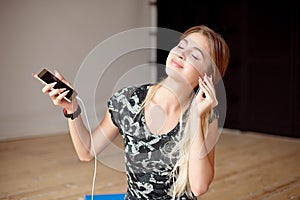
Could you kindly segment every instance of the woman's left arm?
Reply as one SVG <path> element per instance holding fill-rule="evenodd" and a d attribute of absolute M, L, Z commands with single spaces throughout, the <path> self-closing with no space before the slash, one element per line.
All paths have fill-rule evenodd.
<path fill-rule="evenodd" d="M 189 164 L 189 180 L 192 191 L 195 196 L 199 196 L 207 192 L 211 183 L 214 179 L 214 175 L 215 161 L 214 163 L 215 155 L 215 149 L 216 139 L 218 128 L 218 120 L 214 120 L 209 126 L 208 131 L 208 135 L 205 139 L 200 126 L 199 125 L 197 130 L 198 134 L 194 134 L 191 139 L 190 153 Z M 201 124 L 200 119 L 198 124 Z"/>
<path fill-rule="evenodd" d="M 208 123 L 202 121 L 207 117 L 203 117 L 212 110 L 218 103 L 215 90 L 214 85 L 212 81 L 212 77 L 205 75 L 203 79 L 199 78 L 199 91 L 192 105 L 196 107 L 191 114 L 190 112 L 190 130 L 191 130 L 189 162 L 189 173 L 188 173 L 191 189 L 195 196 L 199 196 L 206 193 L 214 177 L 214 169 L 215 145 L 217 140 L 218 126 L 218 120 L 216 119 L 211 122 L 208 126 L 208 132 L 206 135 L 204 132 L 205 127 L 203 124 Z"/>

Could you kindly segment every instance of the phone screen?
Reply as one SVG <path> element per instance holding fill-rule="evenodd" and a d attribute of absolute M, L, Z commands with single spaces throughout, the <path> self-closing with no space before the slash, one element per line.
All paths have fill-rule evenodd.
<path fill-rule="evenodd" d="M 66 88 L 66 90 L 70 90 L 69 91 L 65 98 L 67 99 L 65 100 L 72 101 L 76 96 L 77 94 L 78 93 L 69 86 L 63 82 L 61 81 L 53 74 L 46 69 L 43 69 L 38 75 L 38 76 L 41 80 L 47 84 L 54 83 L 52 82 L 57 82 L 57 83 L 54 87 L 54 89 Z"/>

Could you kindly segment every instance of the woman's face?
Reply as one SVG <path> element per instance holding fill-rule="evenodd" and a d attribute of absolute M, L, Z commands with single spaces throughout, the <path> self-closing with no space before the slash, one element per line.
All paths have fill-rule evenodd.
<path fill-rule="evenodd" d="M 199 75 L 202 79 L 207 70 L 208 63 L 210 63 L 210 57 L 208 53 L 209 49 L 208 43 L 206 37 L 198 33 L 192 33 L 180 41 L 178 45 L 173 48 L 170 52 L 167 58 L 166 65 L 166 71 L 167 75 L 177 80 L 186 80 L 194 89 L 198 85 Z"/>

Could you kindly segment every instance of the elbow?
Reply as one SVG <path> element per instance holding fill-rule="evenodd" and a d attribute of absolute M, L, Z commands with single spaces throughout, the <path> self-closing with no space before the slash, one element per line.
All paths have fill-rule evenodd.
<path fill-rule="evenodd" d="M 200 184 L 192 186 L 191 185 L 191 190 L 193 194 L 197 197 L 202 195 L 206 193 L 207 192 L 209 188 L 209 184 Z"/>
<path fill-rule="evenodd" d="M 206 193 L 208 191 L 211 184 L 213 180 L 213 175 L 212 177 L 208 179 L 204 179 L 196 181 L 190 183 L 191 187 L 191 190 L 193 194 L 197 197 L 202 195 Z"/>
<path fill-rule="evenodd" d="M 79 157 L 79 160 L 82 162 L 90 162 L 92 159 L 84 157 Z"/>
<path fill-rule="evenodd" d="M 82 162 L 91 162 L 89 161 L 93 160 L 94 157 L 90 154 L 88 153 L 89 154 L 82 155 L 78 155 L 79 160 Z"/>

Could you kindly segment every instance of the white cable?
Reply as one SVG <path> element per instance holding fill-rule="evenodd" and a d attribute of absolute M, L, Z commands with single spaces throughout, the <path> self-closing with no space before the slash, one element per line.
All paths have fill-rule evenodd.
<path fill-rule="evenodd" d="M 84 113 L 86 119 L 89 132 L 90 136 L 90 140 L 92 149 L 94 156 L 94 169 L 93 178 L 92 187 L 91 196 L 91 200 L 93 200 L 94 194 L 94 190 L 96 177 L 97 167 L 97 159 L 96 152 L 94 144 L 94 142 L 93 138 L 92 133 L 88 119 L 87 113 L 85 107 L 85 106 L 81 98 L 77 96 L 76 98 L 79 100 L 82 105 Z"/>

